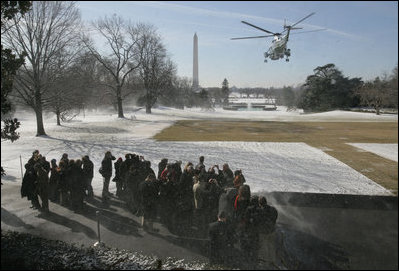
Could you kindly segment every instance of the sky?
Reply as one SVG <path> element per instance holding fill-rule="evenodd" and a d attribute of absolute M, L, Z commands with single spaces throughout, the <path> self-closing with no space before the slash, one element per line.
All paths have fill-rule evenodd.
<path fill-rule="evenodd" d="M 193 35 L 197 32 L 198 40 L 199 70 L 199 82 L 202 87 L 221 87 L 224 79 L 228 80 L 230 87 L 270 87 L 297 86 L 304 83 L 308 75 L 312 75 L 316 67 L 332 63 L 346 76 L 351 78 L 360 77 L 364 80 L 371 80 L 385 73 L 389 75 L 398 62 L 398 1 L 392 1 L 270 1 L 106 1 L 78 1 L 76 6 L 80 9 L 83 21 L 88 24 L 94 20 L 115 14 L 133 22 L 149 23 L 156 27 L 172 60 L 177 66 L 178 76 L 192 78 L 193 70 Z M 291 35 L 287 46 L 292 50 L 289 63 L 282 59 L 265 63 L 263 54 L 270 47 L 272 38 L 240 40 L 230 40 L 234 37 L 256 36 L 267 34 L 240 22 L 243 20 L 272 32 L 283 32 L 284 19 L 291 25 L 313 12 L 316 13 L 296 26 L 304 28 L 296 32 L 323 29 L 327 29 L 323 31 Z"/>

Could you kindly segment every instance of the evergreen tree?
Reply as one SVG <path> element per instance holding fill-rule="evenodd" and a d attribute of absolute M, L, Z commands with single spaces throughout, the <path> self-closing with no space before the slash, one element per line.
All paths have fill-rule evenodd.
<path fill-rule="evenodd" d="M 228 105 L 229 101 L 229 95 L 230 93 L 229 88 L 229 84 L 226 78 L 225 78 L 222 84 L 222 91 L 221 89 L 222 93 L 223 101 L 223 105 Z"/>
<path fill-rule="evenodd" d="M 12 105 L 8 99 L 9 94 L 13 88 L 14 78 L 18 69 L 24 62 L 24 56 L 22 53 L 18 58 L 11 49 L 5 48 L 1 43 L 1 118 L 5 126 L 1 130 L 1 138 L 11 140 L 12 142 L 18 139 L 20 135 L 16 131 L 20 124 L 17 118 L 8 118 L 7 114 L 12 111 Z M 6 23 L 17 16 L 18 14 L 22 15 L 31 9 L 31 1 L 1 1 L 1 30 L 2 35 L 8 31 L 14 26 L 12 25 L 6 27 Z"/>
<path fill-rule="evenodd" d="M 303 108 L 306 111 L 322 111 L 338 109 L 344 109 L 349 107 L 356 106 L 359 102 L 355 95 L 355 91 L 362 83 L 361 78 L 356 78 L 350 79 L 343 76 L 342 72 L 337 69 L 334 64 L 329 64 L 322 66 L 320 66 L 314 69 L 314 74 L 307 77 L 306 82 L 304 86 L 305 88 L 300 98 L 299 107 Z"/>

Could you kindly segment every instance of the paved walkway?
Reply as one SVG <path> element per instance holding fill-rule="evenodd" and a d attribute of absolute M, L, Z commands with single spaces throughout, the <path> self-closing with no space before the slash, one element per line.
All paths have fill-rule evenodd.
<path fill-rule="evenodd" d="M 97 240 L 97 222 L 96 211 L 99 210 L 101 215 L 101 222 L 100 231 L 101 241 L 110 246 L 122 249 L 126 249 L 160 257 L 160 258 L 171 257 L 181 258 L 189 261 L 196 260 L 207 262 L 206 251 L 201 251 L 201 247 L 189 247 L 184 240 L 172 234 L 162 225 L 154 222 L 154 226 L 160 230 L 157 234 L 151 234 L 144 231 L 140 226 L 140 221 L 141 217 L 137 217 L 129 212 L 124 206 L 123 202 L 115 198 L 111 198 L 111 203 L 109 207 L 105 206 L 97 196 L 86 205 L 86 212 L 82 214 L 75 213 L 69 209 L 57 204 L 49 202 L 50 214 L 45 214 L 30 208 L 30 202 L 25 198 L 20 198 L 20 185 L 7 183 L 1 186 L 1 226 L 3 230 L 11 230 L 29 233 L 51 239 L 87 245 L 93 245 Z"/>

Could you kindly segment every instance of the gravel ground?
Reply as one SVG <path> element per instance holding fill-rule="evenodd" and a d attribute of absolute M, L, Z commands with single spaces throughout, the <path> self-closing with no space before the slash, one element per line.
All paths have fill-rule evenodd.
<path fill-rule="evenodd" d="M 221 267 L 215 266 L 211 266 L 207 263 L 193 262 L 186 262 L 182 259 L 168 258 L 163 259 L 160 265 L 160 259 L 135 252 L 102 246 L 92 247 L 79 246 L 59 241 L 45 239 L 28 234 L 1 230 L 1 269 L 4 270 L 10 269 L 17 270 L 99 270 L 119 269 L 126 270 L 152 270 L 156 269 L 173 270 L 188 270 L 221 269 Z"/>

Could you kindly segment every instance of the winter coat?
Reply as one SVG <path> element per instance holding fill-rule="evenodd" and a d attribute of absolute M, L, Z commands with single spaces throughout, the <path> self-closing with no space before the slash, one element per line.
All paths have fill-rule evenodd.
<path fill-rule="evenodd" d="M 35 194 L 36 192 L 36 182 L 37 176 L 34 171 L 33 168 L 28 167 L 30 166 L 24 166 L 30 170 L 26 170 L 22 181 L 21 192 L 21 197 L 27 197 L 28 200 L 31 200 Z"/>
<path fill-rule="evenodd" d="M 130 158 L 127 159 L 121 163 L 120 168 L 120 175 L 123 182 L 125 183 L 127 182 L 126 180 L 130 166 L 133 164 L 133 160 Z"/>
<path fill-rule="evenodd" d="M 260 231 L 267 234 L 272 232 L 275 230 L 275 226 L 278 215 L 277 209 L 272 206 L 267 205 L 264 207 L 259 208 L 259 213 L 260 219 L 259 224 L 260 222 Z"/>
<path fill-rule="evenodd" d="M 188 173 L 187 171 L 184 171 L 181 176 L 179 181 L 177 185 L 178 193 L 178 199 L 177 203 L 178 205 L 178 209 L 181 211 L 191 211 L 193 208 L 194 201 L 193 184 L 193 175 Z"/>
<path fill-rule="evenodd" d="M 234 187 L 233 181 L 234 179 L 234 175 L 231 169 L 226 169 L 228 170 L 222 171 L 223 178 L 224 180 L 222 185 L 225 187 Z"/>
<path fill-rule="evenodd" d="M 83 174 L 85 179 L 92 179 L 94 174 L 94 165 L 92 161 L 90 160 L 84 160 L 83 163 Z"/>
<path fill-rule="evenodd" d="M 233 219 L 234 213 L 234 202 L 238 194 L 238 190 L 235 188 L 229 188 L 224 192 L 222 192 L 219 198 L 219 214 L 223 211 L 225 212 L 227 219 L 231 221 Z"/>
<path fill-rule="evenodd" d="M 144 218 L 150 218 L 154 219 L 156 216 L 156 206 L 158 198 L 158 191 L 154 182 L 150 181 L 145 181 L 140 183 L 139 187 L 139 191 L 141 196 L 141 204 Z"/>
<path fill-rule="evenodd" d="M 101 167 L 102 169 L 102 173 L 101 173 L 104 178 L 110 178 L 112 175 L 112 158 L 104 158 L 102 161 Z M 113 158 L 115 158 L 114 156 Z"/>
<path fill-rule="evenodd" d="M 198 209 L 207 209 L 210 207 L 209 204 L 210 191 L 208 189 L 207 183 L 202 181 L 198 181 L 193 187 L 194 196 L 195 208 Z"/>
<path fill-rule="evenodd" d="M 221 263 L 227 260 L 227 257 L 229 250 L 228 246 L 230 237 L 227 222 L 217 221 L 216 222 L 210 223 L 209 226 L 210 249 L 210 259 L 211 263 Z"/>
<path fill-rule="evenodd" d="M 121 182 L 122 180 L 121 176 L 121 172 L 120 167 L 123 162 L 121 162 L 123 161 L 118 159 L 114 164 L 115 172 L 115 176 L 112 181 L 115 182 Z"/>
<path fill-rule="evenodd" d="M 42 167 L 40 167 L 37 172 L 37 191 L 39 195 L 43 195 L 48 194 L 49 184 L 49 180 L 47 170 Z"/>

